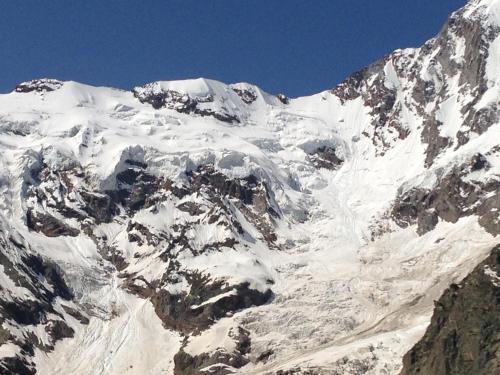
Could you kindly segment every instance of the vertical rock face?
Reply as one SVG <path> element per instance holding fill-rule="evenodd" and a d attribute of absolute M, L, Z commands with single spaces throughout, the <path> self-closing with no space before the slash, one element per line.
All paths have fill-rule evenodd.
<path fill-rule="evenodd" d="M 491 255 L 477 266 L 460 284 L 452 284 L 435 303 L 435 307 L 431 322 L 424 336 L 405 356 L 403 360 L 404 367 L 400 375 L 421 374 L 435 375 L 446 374 L 468 374 L 487 375 L 500 373 L 500 245 L 491 250 Z"/>
<path fill-rule="evenodd" d="M 226 84 L 206 79 L 150 83 L 128 92 L 44 79 L 21 83 L 12 93 L 0 96 L 0 374 L 290 374 L 428 374 L 496 373 L 498 362 L 498 248 L 484 262 L 500 235 L 500 18 L 500 0 L 475 0 L 451 15 L 443 30 L 420 48 L 397 50 L 345 80 L 334 89 L 302 99 L 271 95 L 248 83 Z M 445 289 L 425 337 L 402 359 L 423 333 L 436 301 Z"/>

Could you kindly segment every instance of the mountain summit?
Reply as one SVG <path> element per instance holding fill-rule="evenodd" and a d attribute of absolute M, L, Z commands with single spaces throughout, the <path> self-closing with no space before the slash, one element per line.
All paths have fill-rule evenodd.
<path fill-rule="evenodd" d="M 19 84 L 13 92 L 0 97 L 0 374 L 276 374 L 460 374 L 463 369 L 491 375 L 500 369 L 498 335 L 500 324 L 498 250 L 500 223 L 500 0 L 473 0 L 452 15 L 440 33 L 420 48 L 398 50 L 351 76 L 332 90 L 301 98 L 271 95 L 248 83 L 227 84 L 207 79 L 150 83 L 127 91 L 41 78 Z"/>

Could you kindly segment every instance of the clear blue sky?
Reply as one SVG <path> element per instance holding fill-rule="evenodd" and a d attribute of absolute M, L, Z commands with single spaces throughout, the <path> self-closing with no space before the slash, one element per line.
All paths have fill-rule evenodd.
<path fill-rule="evenodd" d="M 150 81 L 205 77 L 230 83 L 242 81 L 253 82 L 272 94 L 282 92 L 291 96 L 311 94 L 332 87 L 350 74 L 397 48 L 418 46 L 438 32 L 450 12 L 464 5 L 466 0 L 194 0 L 47 0 L 2 0 L 0 7 L 0 92 L 10 92 L 16 83 L 34 78 L 49 77 L 128 89 Z"/>

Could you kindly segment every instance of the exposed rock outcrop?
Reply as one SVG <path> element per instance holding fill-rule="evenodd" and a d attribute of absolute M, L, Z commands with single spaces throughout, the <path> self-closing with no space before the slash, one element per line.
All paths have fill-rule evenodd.
<path fill-rule="evenodd" d="M 251 346 L 250 333 L 239 326 L 235 333 L 232 329 L 229 334 L 234 341 L 236 345 L 234 350 L 229 352 L 225 348 L 220 348 L 216 351 L 212 353 L 204 353 L 194 356 L 187 353 L 182 349 L 174 356 L 175 367 L 174 375 L 220 375 L 231 374 L 249 362 L 245 356 L 251 351 Z"/>
<path fill-rule="evenodd" d="M 44 328 L 51 343 L 44 345 L 32 332 L 20 338 L 2 329 L 0 343 L 11 343 L 16 345 L 21 349 L 18 355 L 12 357 L 0 358 L 0 374 L 24 374 L 31 375 L 36 372 L 30 359 L 35 347 L 48 351 L 53 350 L 53 344 L 64 337 L 71 337 L 73 330 L 62 320 L 49 320 L 49 316 L 56 316 L 63 317 L 63 311 L 59 311 L 54 305 L 56 299 L 70 301 L 75 297 L 65 281 L 61 270 L 57 265 L 34 254 L 25 241 L 19 234 L 13 232 L 10 237 L 6 237 L 3 227 L 0 231 L 0 264 L 8 278 L 17 286 L 28 290 L 32 297 L 28 298 L 17 296 L 9 291 L 0 298 L 0 326 L 6 321 L 21 326 L 32 326 L 40 325 Z M 0 286 L 0 291 L 5 292 L 4 286 Z"/>
<path fill-rule="evenodd" d="M 400 375 L 424 374 L 429 375 L 464 375 L 468 374 L 481 375 L 490 375 L 500 373 L 500 245 L 491 250 L 491 255 L 474 269 L 461 283 L 451 285 L 436 303 L 430 325 L 424 336 L 403 358 L 404 367 Z"/>
<path fill-rule="evenodd" d="M 49 237 L 67 236 L 74 237 L 78 236 L 80 232 L 78 229 L 70 227 L 63 222 L 48 214 L 42 213 L 36 213 L 31 210 L 30 209 L 27 213 L 26 219 L 27 227 L 33 231 L 40 232 Z"/>
<path fill-rule="evenodd" d="M 316 168 L 323 168 L 331 170 L 335 170 L 339 168 L 343 163 L 345 161 L 338 157 L 335 151 L 335 148 L 328 146 L 322 146 L 311 152 L 307 155 L 309 160 Z"/>
<path fill-rule="evenodd" d="M 38 79 L 25 82 L 18 84 L 15 88 L 15 92 L 22 93 L 37 92 L 41 93 L 42 92 L 49 92 L 54 91 L 60 88 L 63 84 L 63 82 L 53 79 L 42 78 L 44 79 Z"/>
<path fill-rule="evenodd" d="M 248 282 L 237 285 L 229 285 L 221 280 L 211 280 L 207 275 L 193 274 L 187 274 L 186 277 L 191 286 L 189 293 L 173 294 L 163 289 L 155 292 L 151 298 L 157 314 L 167 327 L 180 331 L 186 334 L 198 333 L 210 327 L 214 322 L 230 313 L 247 308 L 264 304 L 270 300 L 272 293 L 270 289 L 263 292 L 250 288 Z"/>
<path fill-rule="evenodd" d="M 223 110 L 213 110 L 215 109 L 200 106 L 200 104 L 207 103 L 212 103 L 214 99 L 213 95 L 209 94 L 202 96 L 192 96 L 189 94 L 167 89 L 163 89 L 156 83 L 151 83 L 144 86 L 133 88 L 133 95 L 141 102 L 150 104 L 154 109 L 166 108 L 174 110 L 180 113 L 212 117 L 220 121 L 228 123 L 239 123 L 240 119 L 235 115 Z"/>
<path fill-rule="evenodd" d="M 250 88 L 241 88 L 235 87 L 233 86 L 232 88 L 238 95 L 242 100 L 244 102 L 247 104 L 251 104 L 252 103 L 257 99 L 257 95 L 254 89 Z"/>
<path fill-rule="evenodd" d="M 500 224 L 498 218 L 498 210 L 500 206 L 500 182 L 495 178 L 484 181 L 475 181 L 468 177 L 474 172 L 488 169 L 488 160 L 483 154 L 476 154 L 468 162 L 454 168 L 440 178 L 432 189 L 414 188 L 398 196 L 392 210 L 392 216 L 398 225 L 402 227 L 417 224 L 417 231 L 420 235 L 434 229 L 439 219 L 449 222 L 455 223 L 462 217 L 469 216 L 475 214 L 479 216 L 479 223 L 489 232 L 494 235 L 500 234 Z"/>

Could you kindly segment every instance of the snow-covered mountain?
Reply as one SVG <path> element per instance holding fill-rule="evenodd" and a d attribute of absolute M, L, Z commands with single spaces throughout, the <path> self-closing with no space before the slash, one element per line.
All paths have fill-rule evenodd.
<path fill-rule="evenodd" d="M 420 48 L 398 50 L 352 76 L 332 90 L 297 99 L 271 95 L 248 83 L 227 84 L 207 79 L 153 83 L 127 91 L 45 79 L 22 83 L 0 98 L 0 374 L 400 374 L 404 356 L 423 335 L 430 322 L 435 302 L 450 284 L 459 282 L 490 254 L 500 236 L 500 0 L 474 0 L 452 15 L 440 34 Z M 496 292 L 500 289 L 499 276 L 491 262 L 476 269 Z M 406 374 L 418 362 L 405 359 Z"/>

